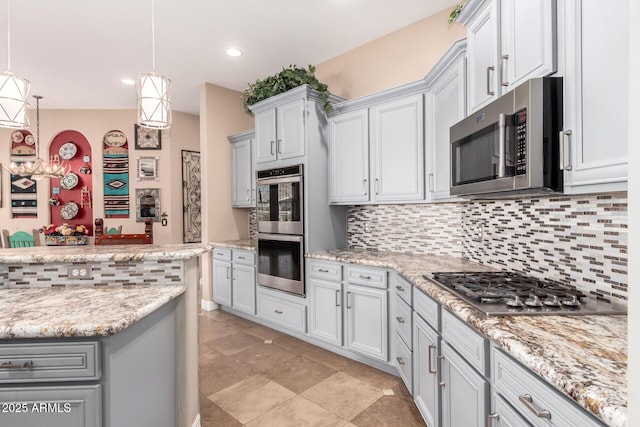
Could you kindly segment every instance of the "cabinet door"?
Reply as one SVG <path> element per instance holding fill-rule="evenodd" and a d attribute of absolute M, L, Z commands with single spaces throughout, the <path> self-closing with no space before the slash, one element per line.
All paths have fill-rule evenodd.
<path fill-rule="evenodd" d="M 232 302 L 231 297 L 231 263 L 224 261 L 214 260 L 213 267 L 213 297 L 214 301 L 220 304 L 231 306 Z"/>
<path fill-rule="evenodd" d="M 380 202 L 403 201 L 415 201 L 424 200 L 424 129 L 423 94 L 396 101 L 388 102 L 372 108 L 371 113 L 370 134 L 373 153 L 372 161 L 373 177 L 372 188 L 375 200 Z"/>
<path fill-rule="evenodd" d="M 379 360 L 388 361 L 388 329 L 387 320 L 388 312 L 387 291 L 349 284 L 347 284 L 345 297 L 346 315 L 346 347 L 352 350 Z"/>
<path fill-rule="evenodd" d="M 497 0 L 488 1 L 484 8 L 470 24 L 467 29 L 468 63 L 468 100 L 470 113 L 475 111 L 497 97 L 499 93 L 497 61 L 498 53 L 498 7 Z"/>
<path fill-rule="evenodd" d="M 488 401 L 489 383 L 483 376 L 478 373 L 445 342 L 442 342 L 441 350 L 443 358 L 442 362 L 442 380 L 444 384 L 441 388 L 442 398 L 442 427 L 482 427 L 486 426 L 488 414 Z"/>
<path fill-rule="evenodd" d="M 437 361 L 439 342 L 439 336 L 421 317 L 414 313 L 413 354 L 413 376 L 414 398 L 415 403 L 427 425 L 432 426 L 438 426 L 440 413 L 439 398 L 440 390 L 438 384 L 436 367 Z"/>
<path fill-rule="evenodd" d="M 430 150 L 427 159 L 431 165 L 431 170 L 427 177 L 432 199 L 437 200 L 450 198 L 450 127 L 465 117 L 466 113 L 466 93 L 465 56 L 460 56 L 435 80 L 427 97 L 428 102 L 427 113 L 428 120 L 426 126 Z"/>
<path fill-rule="evenodd" d="M 565 154 L 565 192 L 578 193 L 627 190 L 627 152 L 628 134 L 629 24 L 628 19 L 620 19 L 629 15 L 630 0 L 618 0 L 608 3 L 605 9 L 596 2 L 569 0 L 565 2 L 565 25 L 564 32 L 565 42 L 564 119 L 565 139 L 563 143 Z"/>
<path fill-rule="evenodd" d="M 278 159 L 287 159 L 295 157 L 303 156 L 305 152 L 304 147 L 305 136 L 304 127 L 305 102 L 303 98 L 282 106 L 277 109 L 277 141 L 276 146 Z"/>
<path fill-rule="evenodd" d="M 251 166 L 252 162 L 252 139 L 240 141 L 231 144 L 232 170 L 232 207 L 252 207 L 252 183 L 253 179 Z"/>
<path fill-rule="evenodd" d="M 270 109 L 257 114 L 255 116 L 256 146 L 256 163 L 261 163 L 269 161 L 276 160 L 276 109 Z"/>
<path fill-rule="evenodd" d="M 255 313 L 256 278 L 255 267 L 247 265 L 233 263 L 232 295 L 233 307 L 238 310 L 254 315 Z"/>
<path fill-rule="evenodd" d="M 330 282 L 316 279 L 312 279 L 307 282 L 309 286 L 309 299 L 310 303 L 309 310 L 309 334 L 324 341 L 338 346 L 342 346 L 342 285 L 338 282 Z"/>
<path fill-rule="evenodd" d="M 330 175 L 330 202 L 339 203 L 368 202 L 370 193 L 369 168 L 369 143 L 368 108 L 332 117 L 329 121 L 329 128 L 330 134 L 329 143 L 330 157 L 329 161 Z"/>
<path fill-rule="evenodd" d="M 504 93 L 530 78 L 546 76 L 556 71 L 556 0 L 543 1 L 537 0 L 501 0 L 500 16 L 501 20 L 501 27 L 500 84 Z"/>
<path fill-rule="evenodd" d="M 491 422 L 486 423 L 488 427 L 531 427 L 532 425 L 527 421 L 505 401 L 501 395 L 494 392 L 493 395 L 493 412 L 490 416 Z"/>

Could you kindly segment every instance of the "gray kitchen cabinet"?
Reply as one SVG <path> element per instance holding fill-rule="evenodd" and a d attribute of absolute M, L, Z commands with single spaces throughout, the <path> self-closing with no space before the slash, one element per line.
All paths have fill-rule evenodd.
<path fill-rule="evenodd" d="M 457 20 L 467 27 L 468 59 L 468 104 L 470 113 L 475 111 L 530 78 L 546 76 L 556 71 L 557 65 L 556 34 L 556 1 L 528 0 L 517 1 L 509 0 L 473 0 L 466 3 Z"/>
<path fill-rule="evenodd" d="M 392 354 L 391 361 L 395 366 L 409 392 L 413 395 L 413 343 L 412 294 L 412 285 L 403 278 L 396 272 L 389 273 L 391 306 L 390 311 L 389 326 L 391 330 Z"/>
<path fill-rule="evenodd" d="M 438 332 L 431 326 L 419 315 L 418 311 L 414 311 L 413 318 L 414 331 L 413 334 L 413 393 L 414 401 L 423 418 L 428 426 L 438 426 L 440 417 L 440 390 L 438 377 L 437 356 L 439 355 L 440 339 Z"/>
<path fill-rule="evenodd" d="M 214 248 L 213 253 L 213 299 L 216 303 L 224 305 L 231 306 L 232 302 L 231 267 L 231 250 L 226 248 Z"/>
<path fill-rule="evenodd" d="M 425 81 L 420 81 L 337 105 L 329 120 L 330 135 L 329 142 L 330 152 L 329 171 L 330 203 L 337 204 L 397 203 L 419 201 L 425 201 L 424 170 L 424 96 L 426 85 Z"/>
<path fill-rule="evenodd" d="M 561 73 L 564 77 L 564 130 L 562 143 L 565 192 L 573 194 L 581 193 L 623 191 L 627 190 L 628 162 L 628 137 L 629 21 L 620 17 L 629 16 L 630 0 L 618 0 L 611 2 L 604 8 L 593 2 L 577 0 L 565 0 L 559 10 L 564 18 L 559 21 L 562 26 L 560 47 Z"/>
<path fill-rule="evenodd" d="M 298 98 L 268 110 L 255 113 L 256 163 L 261 163 L 289 159 L 305 155 L 305 132 L 304 128 L 305 98 Z"/>
<path fill-rule="evenodd" d="M 443 200 L 450 199 L 451 172 L 450 150 L 450 127 L 466 116 L 466 39 L 455 42 L 449 49 L 438 63 L 425 78 L 429 87 L 426 97 L 425 115 L 426 143 L 427 157 L 426 170 L 428 199 L 435 200 Z"/>
<path fill-rule="evenodd" d="M 225 305 L 250 314 L 255 314 L 256 284 L 255 253 L 251 251 L 225 248 L 214 248 L 213 253 L 213 300 L 220 304 Z"/>
<path fill-rule="evenodd" d="M 388 327 L 387 290 L 368 287 L 347 282 L 345 287 L 344 304 L 346 309 L 345 314 L 345 347 L 351 350 L 382 361 L 388 361 Z"/>
<path fill-rule="evenodd" d="M 308 260 L 307 265 L 309 293 L 309 335 L 337 346 L 342 346 L 343 313 L 342 296 L 342 264 L 325 262 L 314 260 Z"/>
<path fill-rule="evenodd" d="M 533 425 L 528 422 L 503 399 L 502 396 L 497 393 L 492 393 L 492 403 L 493 411 L 488 417 L 487 427 L 519 427 L 523 426 L 530 427 Z"/>
<path fill-rule="evenodd" d="M 304 334 L 307 330 L 307 308 L 305 299 L 304 299 L 281 292 L 262 287 L 258 287 L 257 296 L 257 316 L 274 324 L 298 333 Z"/>
<path fill-rule="evenodd" d="M 228 137 L 231 149 L 231 203 L 232 207 L 237 208 L 255 207 L 255 189 L 254 140 L 255 132 L 251 130 Z"/>

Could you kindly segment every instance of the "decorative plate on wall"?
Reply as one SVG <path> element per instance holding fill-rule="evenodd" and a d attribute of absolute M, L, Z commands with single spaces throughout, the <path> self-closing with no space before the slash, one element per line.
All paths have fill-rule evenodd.
<path fill-rule="evenodd" d="M 60 179 L 60 185 L 63 189 L 70 190 L 74 188 L 78 183 L 79 179 L 78 175 L 73 172 L 69 172 L 69 173 Z"/>
<path fill-rule="evenodd" d="M 12 142 L 14 142 L 19 143 L 23 141 L 24 137 L 23 133 L 20 131 L 19 130 L 12 132 L 11 135 Z"/>
<path fill-rule="evenodd" d="M 35 140 L 33 136 L 33 135 L 30 134 L 25 137 L 24 142 L 28 145 L 33 145 L 35 144 Z"/>
<path fill-rule="evenodd" d="M 62 219 L 69 220 L 70 220 L 76 217 L 79 211 L 79 209 L 78 205 L 74 202 L 68 202 L 68 203 L 64 205 L 61 209 L 60 214 Z"/>
<path fill-rule="evenodd" d="M 61 158 L 65 160 L 69 160 L 73 158 L 76 154 L 77 152 L 77 146 L 72 142 L 67 142 L 62 145 L 59 150 L 60 159 Z"/>

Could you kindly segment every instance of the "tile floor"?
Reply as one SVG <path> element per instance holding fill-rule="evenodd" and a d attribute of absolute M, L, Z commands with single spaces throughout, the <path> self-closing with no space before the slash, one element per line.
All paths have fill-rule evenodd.
<path fill-rule="evenodd" d="M 400 378 L 343 357 L 258 324 L 222 311 L 200 312 L 200 411 L 202 427 L 251 426 L 295 427 L 310 426 L 345 426 L 349 427 L 384 426 L 408 427 L 425 425 L 409 394 Z"/>

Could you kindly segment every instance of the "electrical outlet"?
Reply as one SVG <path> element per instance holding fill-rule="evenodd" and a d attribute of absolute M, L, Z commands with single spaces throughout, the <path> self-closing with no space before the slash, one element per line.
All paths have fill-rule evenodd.
<path fill-rule="evenodd" d="M 69 267 L 67 273 L 68 278 L 75 279 L 92 279 L 92 268 L 89 266 L 76 266 L 74 267 Z"/>
<path fill-rule="evenodd" d="M 371 231 L 371 221 L 365 221 L 364 224 L 364 232 L 366 233 L 370 233 Z"/>

